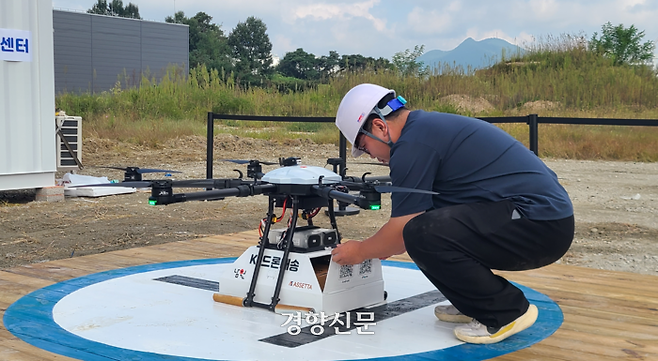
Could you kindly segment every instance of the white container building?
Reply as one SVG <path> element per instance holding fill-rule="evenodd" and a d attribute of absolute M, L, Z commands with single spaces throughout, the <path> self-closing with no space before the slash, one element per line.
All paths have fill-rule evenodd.
<path fill-rule="evenodd" d="M 53 16 L 51 0 L 0 0 L 0 191 L 7 190 L 51 187 L 55 185 L 56 158 L 54 67 L 53 34 Z"/>

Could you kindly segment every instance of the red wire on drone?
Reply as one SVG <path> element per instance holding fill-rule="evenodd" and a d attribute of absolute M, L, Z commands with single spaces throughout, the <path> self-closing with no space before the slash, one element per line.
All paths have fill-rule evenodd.
<path fill-rule="evenodd" d="M 288 198 L 287 197 L 284 199 L 283 206 L 282 205 L 283 209 L 281 216 L 277 218 L 278 217 L 274 216 L 273 223 L 277 223 L 281 221 L 284 217 L 287 209 L 287 202 Z M 259 233 L 259 237 L 263 236 L 264 227 L 267 220 L 267 218 L 263 218 L 260 222 L 258 229 Z"/>

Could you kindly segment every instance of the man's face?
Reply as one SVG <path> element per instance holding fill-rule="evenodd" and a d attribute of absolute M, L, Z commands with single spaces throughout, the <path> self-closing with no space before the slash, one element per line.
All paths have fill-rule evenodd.
<path fill-rule="evenodd" d="M 388 165 L 390 158 L 390 147 L 385 143 L 377 139 L 375 139 L 363 133 L 359 133 L 356 139 L 357 148 L 367 154 L 372 158 L 377 160 Z M 377 119 L 373 120 L 373 128 L 371 133 L 381 139 L 388 140 L 388 136 L 384 125 L 383 127 L 376 123 Z M 383 123 L 380 119 L 379 123 Z"/>

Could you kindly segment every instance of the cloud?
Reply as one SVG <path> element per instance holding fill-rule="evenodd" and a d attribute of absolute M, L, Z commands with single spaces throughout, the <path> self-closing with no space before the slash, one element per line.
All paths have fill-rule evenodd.
<path fill-rule="evenodd" d="M 310 18 L 314 20 L 328 20 L 344 22 L 356 18 L 364 18 L 372 23 L 376 30 L 383 31 L 386 29 L 386 20 L 373 16 L 370 12 L 373 7 L 381 1 L 379 0 L 369 0 L 364 2 L 331 4 L 323 3 L 319 3 L 310 5 L 298 6 L 292 9 L 292 17 L 288 20 L 293 21 L 297 19 L 303 19 Z"/>
<path fill-rule="evenodd" d="M 559 14 L 560 5 L 554 0 L 529 0 L 529 6 L 532 13 L 535 17 L 552 17 Z"/>
<path fill-rule="evenodd" d="M 426 8 L 414 7 L 411 12 L 407 16 L 407 26 L 414 32 L 420 34 L 430 34 L 437 35 L 443 33 L 452 27 L 452 18 L 449 11 L 432 10 L 428 12 Z"/>
<path fill-rule="evenodd" d="M 646 0 L 620 0 L 619 3 L 624 9 L 627 9 L 632 8 L 638 5 L 642 5 L 646 4 Z"/>
<path fill-rule="evenodd" d="M 595 31 L 600 33 L 603 24 L 609 21 L 614 25 L 623 24 L 627 27 L 633 25 L 646 33 L 645 40 L 658 40 L 658 28 L 654 25 L 658 16 L 658 0 L 501 0 L 497 1 L 465 0 L 357 0 L 353 3 L 348 0 L 227 0 L 218 1 L 204 0 L 124 0 L 124 4 L 131 2 L 139 4 L 140 14 L 146 19 L 161 21 L 176 10 L 183 11 L 189 17 L 203 10 L 228 33 L 239 23 L 251 15 L 261 19 L 267 26 L 274 52 L 281 56 L 300 47 L 317 55 L 326 55 L 332 49 L 341 54 L 360 54 L 367 56 L 390 58 L 394 53 L 423 44 L 428 51 L 434 49 L 451 50 L 469 36 L 478 41 L 488 37 L 496 37 L 522 45 L 547 36 L 586 34 L 589 39 Z M 96 0 L 53 0 L 53 4 L 58 7 L 83 11 L 91 7 Z"/>

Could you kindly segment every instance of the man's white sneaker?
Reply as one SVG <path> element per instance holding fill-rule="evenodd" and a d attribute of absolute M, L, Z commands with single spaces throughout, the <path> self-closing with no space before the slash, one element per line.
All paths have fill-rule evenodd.
<path fill-rule="evenodd" d="M 534 324 L 538 316 L 538 311 L 535 305 L 530 304 L 529 308 L 523 315 L 506 325 L 497 329 L 483 325 L 475 320 L 468 324 L 455 327 L 454 332 L 457 338 L 465 342 L 477 344 L 487 344 L 499 342 L 511 336 L 528 328 Z"/>
<path fill-rule="evenodd" d="M 435 315 L 439 320 L 444 322 L 459 323 L 470 323 L 474 319 L 462 313 L 451 304 L 446 305 L 437 305 L 434 310 Z"/>

